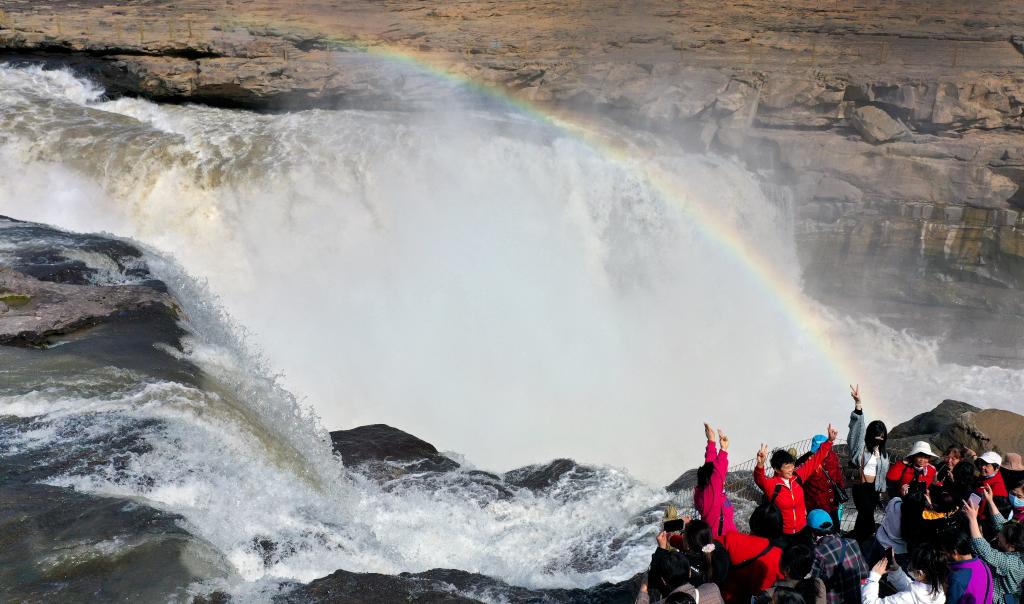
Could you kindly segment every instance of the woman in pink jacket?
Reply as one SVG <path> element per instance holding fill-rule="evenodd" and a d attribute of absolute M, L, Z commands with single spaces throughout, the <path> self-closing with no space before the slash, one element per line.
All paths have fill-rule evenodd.
<path fill-rule="evenodd" d="M 725 534 L 736 530 L 733 515 L 733 508 L 725 491 L 725 485 L 728 469 L 728 453 L 729 439 L 720 429 L 718 433 L 719 450 L 716 451 L 715 433 L 709 424 L 705 423 L 704 427 L 707 441 L 704 465 L 699 468 L 697 474 L 697 485 L 694 491 L 694 504 L 702 519 L 710 525 L 714 538 L 717 539 Z"/>

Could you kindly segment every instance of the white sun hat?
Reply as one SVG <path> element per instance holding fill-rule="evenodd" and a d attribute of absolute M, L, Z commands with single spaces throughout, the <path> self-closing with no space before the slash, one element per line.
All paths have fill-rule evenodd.
<path fill-rule="evenodd" d="M 924 441 L 915 442 L 911 451 L 905 456 L 909 458 L 919 454 L 924 454 L 932 458 L 936 457 L 931 448 L 929 443 Z"/>
<path fill-rule="evenodd" d="M 979 459 L 983 460 L 985 462 L 999 467 L 1002 463 L 1002 457 L 997 453 L 993 451 L 988 451 L 981 455 Z"/>

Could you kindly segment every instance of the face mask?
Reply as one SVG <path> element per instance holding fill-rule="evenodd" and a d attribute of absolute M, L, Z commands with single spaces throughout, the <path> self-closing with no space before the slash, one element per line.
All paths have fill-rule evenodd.
<path fill-rule="evenodd" d="M 1017 497 L 1011 493 L 1009 496 L 1009 500 L 1011 504 L 1014 508 L 1024 508 L 1024 498 Z"/>

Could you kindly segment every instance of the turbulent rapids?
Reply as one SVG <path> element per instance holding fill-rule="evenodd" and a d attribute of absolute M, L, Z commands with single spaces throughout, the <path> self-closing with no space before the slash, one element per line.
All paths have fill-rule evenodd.
<path fill-rule="evenodd" d="M 125 99 L 107 100 L 99 89 L 67 72 L 2 66 L 0 77 L 0 215 L 128 238 L 144 250 L 144 269 L 165 283 L 181 306 L 182 347 L 160 346 L 178 369 L 159 368 L 141 355 L 135 369 L 83 362 L 58 346 L 45 353 L 16 349 L 0 351 L 0 415 L 12 418 L 0 434 L 0 452 L 36 463 L 34 482 L 88 494 L 129 499 L 180 518 L 177 525 L 200 540 L 208 582 L 194 590 L 225 589 L 243 599 L 264 600 L 289 581 L 309 581 L 340 569 L 391 574 L 457 568 L 531 588 L 571 588 L 627 579 L 643 568 L 650 551 L 655 507 L 675 497 L 659 487 L 698 462 L 700 434 L 681 433 L 706 417 L 730 428 L 738 460 L 752 455 L 768 424 L 782 442 L 801 440 L 843 417 L 846 378 L 906 415 L 950 396 L 1014 410 L 1023 380 L 1018 371 L 939 364 L 934 343 L 890 330 L 870 319 L 840 317 L 808 300 L 803 307 L 830 327 L 830 343 L 815 339 L 698 220 L 702 213 L 715 211 L 787 272 L 791 289 L 800 285 L 785 192 L 764 193 L 758 179 L 727 159 L 691 155 L 660 138 L 631 135 L 624 143 L 637 151 L 632 162 L 613 161 L 576 137 L 511 110 L 453 97 L 446 106 L 406 111 L 311 111 L 271 115 Z M 332 451 L 326 429 L 382 422 L 401 427 L 455 453 L 460 470 L 377 481 L 345 467 Z M 592 465 L 540 490 L 496 485 L 496 473 L 564 455 Z M 76 253 L 97 283 L 139 280 L 94 250 Z M 671 175 L 678 200 L 646 181 L 645 164 Z M 832 353 L 841 347 L 860 362 L 861 375 L 841 375 Z M 33 246 L 77 245 L 43 233 Z M 109 551 L 132 546 L 113 538 Z M 18 251 L 0 247 L 0 260 Z"/>

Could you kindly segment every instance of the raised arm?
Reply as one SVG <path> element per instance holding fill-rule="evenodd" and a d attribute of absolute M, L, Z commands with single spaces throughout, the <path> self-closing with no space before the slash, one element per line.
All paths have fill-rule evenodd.
<path fill-rule="evenodd" d="M 718 488 L 723 488 L 728 472 L 728 455 L 729 439 L 720 428 L 718 431 L 719 443 L 719 451 L 713 466 L 714 470 L 713 477 L 718 480 Z"/>
<path fill-rule="evenodd" d="M 756 456 L 756 465 L 753 473 L 755 483 L 764 493 L 768 494 L 770 486 L 771 486 L 765 474 L 765 464 L 768 455 L 769 449 L 767 444 L 762 444 Z"/>
<path fill-rule="evenodd" d="M 707 443 L 705 453 L 705 463 L 709 463 L 713 462 L 717 459 L 717 455 L 714 431 L 708 423 L 704 423 L 705 434 Z"/>
<path fill-rule="evenodd" d="M 864 446 L 864 440 L 866 429 L 866 422 L 862 407 L 862 402 L 859 393 L 859 385 L 857 386 L 851 386 L 851 395 L 855 404 L 855 408 L 851 413 L 848 428 L 848 432 L 847 443 L 850 450 L 850 454 L 851 464 L 858 465 Z"/>
<path fill-rule="evenodd" d="M 831 450 L 838 433 L 836 429 L 829 423 L 828 430 L 828 440 L 821 445 L 816 453 L 802 465 L 795 469 L 795 473 L 802 481 L 806 481 L 822 464 L 825 458 Z"/>

